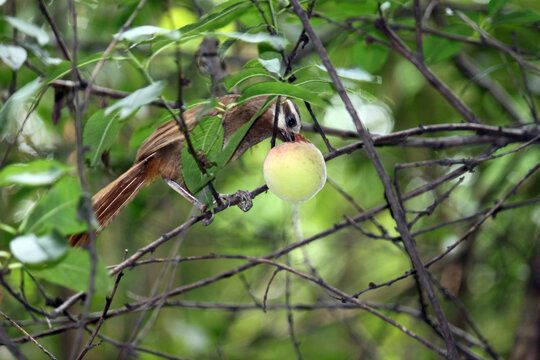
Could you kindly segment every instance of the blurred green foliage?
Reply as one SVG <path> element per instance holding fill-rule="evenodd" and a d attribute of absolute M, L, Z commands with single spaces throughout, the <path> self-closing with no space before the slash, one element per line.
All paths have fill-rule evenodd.
<path fill-rule="evenodd" d="M 311 98 L 317 118 L 329 127 L 354 130 L 336 95 L 311 46 L 301 49 L 293 66 L 297 80 L 291 85 L 274 81 L 271 90 L 262 83 L 279 77 L 264 60 L 279 59 L 279 52 L 241 34 L 268 34 L 260 13 L 252 1 L 184 0 L 165 1 L 148 0 L 130 27 L 138 30 L 120 42 L 97 76 L 96 85 L 133 94 L 155 82 L 159 89 L 122 107 L 122 121 L 114 110 L 123 101 L 106 96 L 92 96 L 84 115 L 84 143 L 89 149 L 85 170 L 92 194 L 131 167 L 138 145 L 159 125 L 172 116 L 160 107 L 146 105 L 157 99 L 175 101 L 178 97 L 177 53 L 183 77 L 182 99 L 188 106 L 210 97 L 211 79 L 198 68 L 195 54 L 204 36 L 214 34 L 226 47 L 221 54 L 231 76 L 224 81 L 230 90 L 295 96 L 305 123 L 313 122 L 302 101 Z M 32 268 L 10 253 L 10 243 L 19 236 L 76 233 L 86 228 L 77 171 L 74 115 L 63 105 L 56 124 L 51 121 L 59 96 L 49 84 L 56 79 L 71 81 L 71 63 L 63 59 L 50 28 L 34 1 L 6 0 L 0 8 L 0 44 L 23 47 L 28 57 L 19 70 L 7 59 L 0 66 L 0 250 L 5 251 L 0 258 L 4 279 L 34 307 L 50 311 L 74 292 L 87 289 L 88 254 L 77 248 L 41 269 Z M 294 330 L 304 359 L 433 359 L 437 355 L 387 323 L 359 309 L 334 309 L 343 303 L 315 284 L 280 271 L 267 289 L 268 312 L 259 309 L 275 268 L 260 264 L 247 271 L 169 299 L 183 302 L 182 306 L 164 305 L 150 331 L 142 332 L 139 346 L 182 358 L 274 359 L 295 358 L 285 306 L 287 275 L 290 279 L 290 304 L 321 305 L 322 309 L 294 309 Z M 423 55 L 428 66 L 487 125 L 519 129 L 535 121 L 531 109 L 539 107 L 540 74 L 524 68 L 507 54 L 483 43 L 483 37 L 465 18 L 490 37 L 510 48 L 520 48 L 517 54 L 539 68 L 540 4 L 534 0 L 510 1 L 447 1 L 428 11 L 423 0 L 424 27 L 435 31 L 423 34 Z M 539 175 L 533 175 L 510 197 L 509 204 L 532 199 L 531 204 L 499 212 L 442 261 L 431 268 L 434 277 L 459 299 L 484 336 L 501 357 L 510 357 L 525 302 L 525 290 L 540 236 Z M 375 26 L 379 2 L 318 0 L 312 22 L 336 67 L 354 72 L 342 78 L 349 93 L 359 99 L 358 108 L 372 106 L 363 119 L 372 130 L 383 120 L 393 132 L 423 126 L 464 122 L 459 112 L 439 94 L 409 61 L 384 45 L 367 40 L 370 35 L 389 42 Z M 218 214 L 208 228 L 198 224 L 152 253 L 154 258 L 216 254 L 262 256 L 297 240 L 293 231 L 291 206 L 268 192 L 255 198 L 253 207 L 247 214 L 235 207 Z M 350 226 L 289 253 L 290 266 L 305 273 L 315 272 L 330 284 L 350 294 L 400 276 L 411 268 L 409 258 L 398 242 L 370 238 Z M 106 275 L 105 266 L 120 263 L 126 248 L 129 255 L 185 221 L 193 213 L 190 205 L 159 180 L 143 190 L 98 238 L 98 290 L 91 304 L 91 312 L 101 312 L 112 282 Z M 411 227 L 412 232 L 489 209 L 540 160 L 540 148 L 535 146 L 477 165 L 445 200 Z M 79 71 L 88 80 L 96 63 L 139 1 L 76 0 Z M 162 262 L 126 269 L 110 311 L 147 298 L 155 285 L 158 293 L 217 275 L 247 261 L 235 259 L 212 259 L 177 263 L 169 284 L 161 278 Z M 328 177 L 362 207 L 369 210 L 385 203 L 382 184 L 366 154 L 360 150 L 328 161 Z M 358 299 L 389 307 L 380 311 L 441 348 L 445 343 L 420 319 L 391 309 L 393 304 L 420 309 L 415 280 L 411 277 L 386 287 L 366 292 Z M 301 234 L 306 239 L 358 214 L 360 210 L 329 183 L 316 197 L 301 206 Z M 219 172 L 214 182 L 220 194 L 251 189 L 263 184 L 262 163 L 271 143 L 265 140 Z M 395 145 L 378 147 L 378 153 L 389 174 L 396 164 L 437 159 L 473 158 L 487 152 L 492 143 L 436 149 Z M 284 52 L 290 54 L 303 28 L 286 0 L 260 1 L 261 8 L 279 36 L 287 41 Z M 464 234 L 476 219 L 446 225 L 415 237 L 422 260 L 431 260 Z M 384 2 L 380 11 L 410 49 L 416 50 L 412 0 Z M 396 181 L 404 194 L 441 177 L 460 166 L 430 165 L 399 170 Z M 120 342 L 131 342 L 137 335 L 139 311 L 110 318 L 99 332 Z M 1 309 L 34 334 L 49 328 L 41 317 L 37 322 L 4 288 L 0 288 Z M 45 2 L 71 52 L 73 39 L 68 1 Z M 457 178 L 404 203 L 410 220 L 451 189 Z M 69 357 L 74 331 L 37 339 L 58 358 Z M 360 224 L 365 231 L 376 233 L 383 226 L 389 236 L 398 236 L 390 211 L 384 209 L 369 221 Z M 459 308 L 441 294 L 440 299 L 449 322 L 473 334 Z M 117 358 L 120 349 L 106 341 L 88 353 L 87 359 Z M 517 120 L 478 81 L 487 78 L 499 85 Z M 457 58 L 462 55 L 472 60 L 479 70 L 474 79 L 461 70 Z M 32 343 L 20 346 L 27 358 L 46 358 Z M 339 148 L 358 140 L 329 136 L 332 147 Z M 447 131 L 428 135 L 433 138 L 472 134 L 468 132 Z M 304 133 L 323 151 L 326 146 L 316 133 Z M 14 339 L 22 335 L 4 322 L 7 333 Z M 74 93 L 67 87 L 61 98 L 69 104 Z M 488 359 L 489 354 L 474 345 L 471 350 Z M 141 351 L 138 358 L 153 359 L 158 356 Z M 0 358 L 11 358 L 7 349 L 0 346 Z M 511 143 L 494 154 L 498 154 L 519 146 Z M 357 76 L 369 76 L 370 81 L 359 81 Z M 233 305 L 253 308 L 227 309 Z M 141 316 L 150 322 L 150 313 Z M 80 303 L 72 311 L 80 313 Z"/>

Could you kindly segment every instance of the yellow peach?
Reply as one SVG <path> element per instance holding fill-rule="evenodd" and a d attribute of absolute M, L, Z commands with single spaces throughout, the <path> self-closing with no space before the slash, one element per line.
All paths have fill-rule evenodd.
<path fill-rule="evenodd" d="M 271 149 L 266 158 L 263 167 L 264 178 L 268 187 L 275 195 L 284 200 L 295 203 L 309 200 L 322 189 L 326 181 L 326 168 L 324 159 L 322 153 L 310 142 L 301 135 L 296 135 L 296 140 L 291 142 L 285 142 Z"/>

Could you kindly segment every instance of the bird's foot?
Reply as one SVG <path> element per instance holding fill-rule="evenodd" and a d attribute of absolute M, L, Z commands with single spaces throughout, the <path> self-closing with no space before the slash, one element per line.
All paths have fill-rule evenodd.
<path fill-rule="evenodd" d="M 252 208 L 253 204 L 251 194 L 249 191 L 240 190 L 233 194 L 220 194 L 220 198 L 224 204 L 225 207 L 229 207 L 232 203 L 236 203 L 236 204 L 242 211 L 247 212 Z"/>
<path fill-rule="evenodd" d="M 203 212 L 202 213 L 201 215 L 203 216 L 202 221 L 201 220 L 203 226 L 209 226 L 213 221 L 215 217 L 214 213 L 211 211 L 207 210 Z"/>

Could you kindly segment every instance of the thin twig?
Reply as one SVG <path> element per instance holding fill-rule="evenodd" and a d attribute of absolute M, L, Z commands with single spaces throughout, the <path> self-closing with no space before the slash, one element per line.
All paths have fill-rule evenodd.
<path fill-rule="evenodd" d="M 95 338 L 98 334 L 101 327 L 106 317 L 112 303 L 114 297 L 118 288 L 120 281 L 124 275 L 123 272 L 119 272 L 114 283 L 113 289 L 110 295 L 106 297 L 106 303 L 101 316 L 99 319 L 97 324 L 86 344 L 82 350 L 77 358 L 77 360 L 83 359 L 87 352 L 92 348 L 92 344 Z M 127 250 L 125 250 L 123 257 L 125 261 L 127 254 Z"/>
<path fill-rule="evenodd" d="M 41 350 L 51 359 L 56 360 L 56 357 L 46 349 L 34 338 L 13 320 L 3 312 L 1 311 L 0 310 L 0 315 L 1 315 L 12 324 L 35 344 Z M 13 354 L 17 356 L 17 351 Z M 21 358 L 25 358 L 23 357 L 18 357 Z"/>
<path fill-rule="evenodd" d="M 424 60 L 423 52 L 422 29 L 422 22 L 421 9 L 420 0 L 414 0 L 414 12 L 416 31 L 416 40 L 417 52 L 416 54 L 418 58 L 422 61 Z"/>
<path fill-rule="evenodd" d="M 460 53 L 453 58 L 454 63 L 471 81 L 476 83 L 480 88 L 484 89 L 492 95 L 493 97 L 510 116 L 518 123 L 524 123 L 524 122 L 516 107 L 512 98 L 501 85 L 487 74 L 481 72 L 481 70 L 467 54 Z"/>
<path fill-rule="evenodd" d="M 527 104 L 530 110 L 532 118 L 536 124 L 539 122 L 535 102 L 530 88 L 529 83 L 526 72 L 523 65 L 518 62 L 520 71 L 522 78 L 523 86 L 527 95 L 528 100 Z M 512 32 L 512 36 L 516 52 L 520 55 L 518 43 L 515 32 Z"/>
<path fill-rule="evenodd" d="M 40 9 L 43 15 L 49 24 L 53 32 L 58 45 L 65 59 L 72 62 L 72 59 L 67 46 L 61 35 L 55 22 L 47 8 L 43 0 L 38 0 Z"/>
<path fill-rule="evenodd" d="M 439 291 L 457 307 L 465 319 L 468 324 L 481 342 L 483 343 L 488 354 L 492 356 L 494 360 L 502 360 L 503 358 L 499 356 L 489 343 L 489 341 L 485 338 L 467 310 L 464 304 L 446 288 L 439 282 L 437 278 L 430 273 L 431 278 L 434 284 L 438 287 Z"/>
<path fill-rule="evenodd" d="M 75 359 L 82 343 L 85 319 L 89 312 L 91 299 L 94 294 L 97 269 L 98 256 L 95 244 L 95 234 L 92 228 L 93 222 L 93 211 L 88 183 L 86 178 L 84 166 L 84 152 L 82 134 L 82 119 L 85 105 L 79 103 L 79 97 L 76 90 L 74 96 L 73 103 L 75 114 L 75 122 L 77 165 L 78 175 L 83 194 L 83 198 L 84 220 L 86 224 L 89 239 L 88 246 L 91 263 L 87 294 L 84 300 L 83 310 L 80 315 L 79 321 L 80 327 L 76 334 L 72 349 L 71 359 Z M 74 0 L 69 0 L 69 7 L 72 21 L 73 43 L 72 60 L 71 64 L 73 81 L 83 82 L 77 67 L 78 53 L 77 15 Z"/>
<path fill-rule="evenodd" d="M 281 270 L 282 269 L 276 268 L 272 274 L 266 286 L 263 298 L 262 308 L 263 312 L 266 312 L 267 308 L 267 303 L 268 295 L 270 288 L 271 285 L 276 276 Z"/>
<path fill-rule="evenodd" d="M 540 69 L 532 64 L 528 61 L 522 58 L 522 56 L 514 51 L 511 47 L 504 44 L 494 38 L 486 32 L 472 20 L 463 12 L 459 10 L 455 12 L 459 18 L 463 21 L 479 34 L 482 41 L 483 42 L 512 57 L 517 63 L 538 74 L 540 74 Z"/>
<path fill-rule="evenodd" d="M 463 235 L 456 241 L 452 245 L 448 246 L 446 250 L 426 263 L 425 266 L 428 267 L 442 259 L 444 257 L 464 241 L 472 234 L 490 217 L 496 215 L 497 211 L 502 205 L 511 195 L 515 193 L 519 186 L 537 170 L 540 166 L 540 161 L 535 166 L 530 169 L 495 205 Z"/>
<path fill-rule="evenodd" d="M 415 55 L 387 24 L 385 20 L 382 17 L 375 21 L 375 26 L 390 40 L 391 46 L 390 48 L 403 56 L 417 68 L 431 85 L 444 96 L 449 103 L 463 116 L 466 121 L 473 123 L 480 123 L 480 121 L 470 108 L 457 97 L 452 90 L 439 79 L 427 66 L 422 59 Z"/>
<path fill-rule="evenodd" d="M 0 340 L 3 346 L 5 346 L 14 357 L 15 358 L 19 360 L 26 360 L 26 358 L 21 351 L 16 345 L 14 341 L 13 341 L 5 330 L 4 326 L 0 323 Z"/>

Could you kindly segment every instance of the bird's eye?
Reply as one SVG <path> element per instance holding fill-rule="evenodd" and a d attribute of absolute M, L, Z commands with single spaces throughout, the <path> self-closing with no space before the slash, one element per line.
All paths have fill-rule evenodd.
<path fill-rule="evenodd" d="M 286 120 L 287 127 L 292 128 L 296 126 L 297 124 L 297 122 L 296 117 L 292 114 L 288 114 Z"/>

